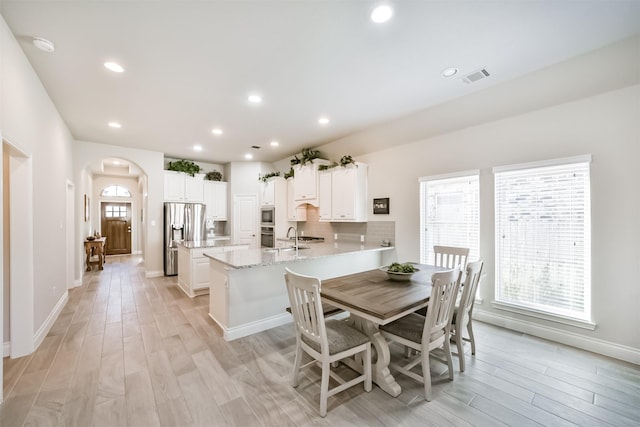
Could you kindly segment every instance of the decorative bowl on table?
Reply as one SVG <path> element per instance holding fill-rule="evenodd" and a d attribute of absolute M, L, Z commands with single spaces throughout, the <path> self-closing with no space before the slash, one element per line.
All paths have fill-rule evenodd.
<path fill-rule="evenodd" d="M 391 265 L 387 266 L 380 267 L 380 270 L 384 271 L 388 276 L 390 280 L 399 281 L 409 281 L 415 273 L 420 270 L 411 263 L 406 263 L 402 264 L 398 263 L 392 263 Z"/>
<path fill-rule="evenodd" d="M 90 236 L 86 237 L 87 242 L 88 241 L 92 241 L 95 240 L 95 236 Z"/>

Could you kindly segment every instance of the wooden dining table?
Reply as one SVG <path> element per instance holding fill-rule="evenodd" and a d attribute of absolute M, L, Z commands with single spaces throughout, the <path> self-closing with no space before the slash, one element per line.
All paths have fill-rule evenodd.
<path fill-rule="evenodd" d="M 395 397 L 401 393 L 401 388 L 389 371 L 390 353 L 389 345 L 379 332 L 378 327 L 392 322 L 416 310 L 427 306 L 431 292 L 431 278 L 433 273 L 446 270 L 444 268 L 421 264 L 415 264 L 419 271 L 412 276 L 410 281 L 391 281 L 385 271 L 377 269 L 321 281 L 321 293 L 323 301 L 350 312 L 350 321 L 353 325 L 367 334 L 370 338 L 374 349 L 372 364 L 372 372 L 373 380 L 382 390 Z"/>

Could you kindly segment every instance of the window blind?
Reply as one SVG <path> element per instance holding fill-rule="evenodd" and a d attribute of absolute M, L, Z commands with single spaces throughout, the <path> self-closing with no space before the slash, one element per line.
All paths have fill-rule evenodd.
<path fill-rule="evenodd" d="M 438 245 L 462 247 L 470 248 L 469 260 L 477 260 L 479 256 L 479 178 L 478 173 L 471 175 L 444 177 L 431 177 L 421 178 L 420 187 L 421 196 L 420 205 L 421 228 L 420 245 L 420 263 L 433 264 L 434 260 L 433 246 Z"/>
<path fill-rule="evenodd" d="M 589 321 L 591 309 L 590 285 L 590 170 L 588 161 L 548 166 L 524 167 L 518 170 L 495 170 L 496 286 L 496 300 L 548 313 Z"/>

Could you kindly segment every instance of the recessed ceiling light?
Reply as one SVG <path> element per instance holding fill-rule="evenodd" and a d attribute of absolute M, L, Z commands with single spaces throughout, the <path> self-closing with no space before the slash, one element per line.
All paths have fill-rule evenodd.
<path fill-rule="evenodd" d="M 120 165 L 120 161 L 116 160 L 115 160 L 111 163 L 114 163 L 112 164 L 116 166 Z"/>
<path fill-rule="evenodd" d="M 456 68 L 450 67 L 452 68 L 447 68 L 442 71 L 441 74 L 444 77 L 451 77 L 458 73 L 459 70 Z"/>
<path fill-rule="evenodd" d="M 203 147 L 200 145 L 194 145 L 193 148 L 193 150 L 199 152 L 203 150 Z"/>
<path fill-rule="evenodd" d="M 248 101 L 255 104 L 263 102 L 261 96 L 254 94 L 248 96 Z"/>
<path fill-rule="evenodd" d="M 215 127 L 212 131 L 212 133 L 216 135 L 220 135 L 224 133 L 223 132 L 222 129 L 216 128 Z"/>
<path fill-rule="evenodd" d="M 33 37 L 32 41 L 34 45 L 35 46 L 39 49 L 46 52 L 52 52 L 56 49 L 54 43 L 44 38 L 35 36 L 37 37 Z"/>
<path fill-rule="evenodd" d="M 123 126 L 120 123 L 116 122 L 109 122 L 108 125 L 109 126 L 113 128 L 120 128 Z"/>
<path fill-rule="evenodd" d="M 121 73 L 124 72 L 124 68 L 120 65 L 114 62 L 105 62 L 104 65 L 106 68 L 112 71 L 117 73 Z"/>
<path fill-rule="evenodd" d="M 321 117 L 320 119 L 319 117 L 318 123 L 322 125 L 325 125 L 329 123 L 329 118 L 325 117 Z"/>
<path fill-rule="evenodd" d="M 393 8 L 388 4 L 382 4 L 375 7 L 371 12 L 370 17 L 373 22 L 378 23 L 384 23 L 388 21 L 393 15 Z"/>
<path fill-rule="evenodd" d="M 251 160 L 253 157 L 253 155 L 249 153 L 245 154 L 244 158 L 248 160 Z"/>
<path fill-rule="evenodd" d="M 272 147 L 276 147 L 279 146 L 279 142 L 274 140 L 273 139 L 270 143 L 270 144 Z"/>

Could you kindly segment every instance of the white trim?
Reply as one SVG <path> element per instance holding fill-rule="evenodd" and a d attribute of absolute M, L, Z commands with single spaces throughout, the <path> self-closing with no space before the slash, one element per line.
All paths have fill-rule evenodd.
<path fill-rule="evenodd" d="M 560 165 L 578 163 L 591 163 L 593 157 L 589 154 L 581 155 L 569 157 L 554 159 L 523 163 L 493 167 L 493 173 L 497 173 L 516 170 L 527 169 Z"/>
<path fill-rule="evenodd" d="M 537 324 L 530 322 L 513 318 L 499 314 L 492 313 L 485 311 L 474 310 L 474 319 L 498 326 L 557 342 L 614 358 L 630 362 L 636 364 L 640 364 L 640 348 L 635 348 L 611 342 L 589 337 L 571 332 Z"/>
<path fill-rule="evenodd" d="M 33 338 L 33 348 L 35 352 L 44 339 L 59 316 L 62 310 L 68 301 L 68 293 L 69 292 L 65 291 L 54 307 L 45 321 L 40 327 L 36 333 Z"/>
<path fill-rule="evenodd" d="M 74 288 L 78 287 L 82 285 L 82 279 L 76 279 L 78 280 L 74 280 L 73 284 L 73 288 Z"/>
<path fill-rule="evenodd" d="M 3 357 L 9 357 L 11 353 L 10 354 L 11 346 L 11 342 L 9 341 L 3 343 Z"/>
<path fill-rule="evenodd" d="M 136 250 L 132 252 L 132 255 L 141 255 L 143 253 L 142 250 Z"/>
<path fill-rule="evenodd" d="M 152 278 L 161 277 L 164 275 L 164 271 L 162 270 L 148 270 L 150 271 L 145 271 L 145 278 Z"/>
<path fill-rule="evenodd" d="M 422 177 L 419 177 L 419 182 L 425 182 L 434 180 L 447 179 L 479 175 L 481 170 L 477 169 L 472 170 L 457 172 L 443 174 L 426 176 Z"/>
<path fill-rule="evenodd" d="M 257 333 L 266 330 L 289 323 L 293 321 L 292 317 L 289 313 L 285 313 L 234 327 L 230 328 L 224 326 L 219 322 L 209 313 L 209 317 L 217 323 L 223 331 L 223 336 L 226 341 L 230 341 Z"/>
<path fill-rule="evenodd" d="M 592 322 L 550 313 L 535 309 L 493 300 L 492 305 L 494 308 L 520 314 L 554 322 L 585 329 L 592 331 L 596 329 L 596 324 Z"/>

